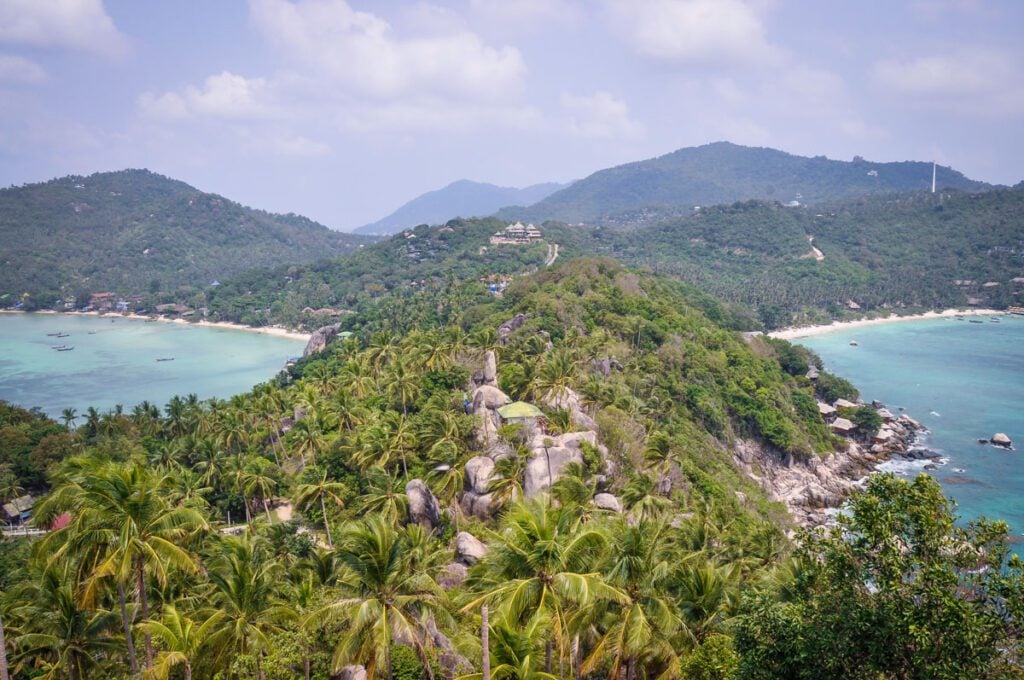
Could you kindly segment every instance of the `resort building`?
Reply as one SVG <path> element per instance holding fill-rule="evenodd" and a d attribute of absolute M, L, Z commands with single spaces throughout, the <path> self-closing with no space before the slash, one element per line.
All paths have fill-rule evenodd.
<path fill-rule="evenodd" d="M 528 245 L 536 242 L 542 239 L 542 232 L 532 224 L 524 225 L 520 222 L 516 222 L 515 224 L 511 224 L 501 231 L 495 233 L 490 239 L 490 243 L 494 245 L 510 244 L 511 245 Z"/>

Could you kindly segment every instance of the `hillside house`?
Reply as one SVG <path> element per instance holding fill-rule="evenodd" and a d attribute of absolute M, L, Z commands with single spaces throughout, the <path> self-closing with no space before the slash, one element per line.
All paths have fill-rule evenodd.
<path fill-rule="evenodd" d="M 117 300 L 116 294 L 112 292 L 101 292 L 91 294 L 89 303 L 89 307 L 93 310 L 101 312 L 110 311 L 114 308 L 115 303 Z"/>
<path fill-rule="evenodd" d="M 524 225 L 520 222 L 516 222 L 515 224 L 511 224 L 501 231 L 495 233 L 490 239 L 490 243 L 494 245 L 500 245 L 504 244 L 515 245 L 528 245 L 536 242 L 542 239 L 542 232 L 532 224 Z"/>
<path fill-rule="evenodd" d="M 831 429 L 838 434 L 845 435 L 851 434 L 857 427 L 849 420 L 841 417 L 835 419 L 830 425 Z"/>
<path fill-rule="evenodd" d="M 10 501 L 2 506 L 2 519 L 7 523 L 11 525 L 22 525 L 30 519 L 31 513 L 35 500 L 33 496 L 29 495 L 24 495 Z"/>

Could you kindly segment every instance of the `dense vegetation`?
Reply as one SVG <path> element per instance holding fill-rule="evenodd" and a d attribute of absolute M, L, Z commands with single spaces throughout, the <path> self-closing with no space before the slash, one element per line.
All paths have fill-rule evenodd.
<path fill-rule="evenodd" d="M 0 285 L 4 306 L 11 306 L 27 292 L 26 307 L 49 306 L 62 299 L 88 301 L 88 293 L 110 291 L 125 295 L 176 292 L 181 288 L 205 289 L 215 280 L 228 278 L 250 268 L 290 262 L 309 262 L 350 252 L 368 239 L 337 232 L 297 215 L 277 215 L 250 209 L 216 195 L 204 193 L 180 182 L 141 169 L 73 177 L 0 190 L 0 232 L 4 241 Z"/>
<path fill-rule="evenodd" d="M 441 224 L 458 217 L 487 216 L 506 206 L 529 205 L 541 200 L 564 186 L 556 183 L 542 183 L 519 189 L 460 179 L 440 189 L 423 194 L 409 201 L 384 218 L 353 230 L 358 234 L 393 234 L 420 224 Z"/>
<path fill-rule="evenodd" d="M 610 255 L 623 262 L 670 275 L 708 293 L 689 297 L 717 320 L 737 329 L 770 328 L 855 314 L 918 310 L 975 304 L 1000 308 L 1022 302 L 1024 259 L 1024 191 L 1014 189 L 972 194 L 954 192 L 901 194 L 865 197 L 810 209 L 756 201 L 707 208 L 642 229 L 580 228 L 552 222 L 543 224 L 544 242 L 530 246 L 489 246 L 488 237 L 506 224 L 498 219 L 454 220 L 442 227 L 421 226 L 334 262 L 250 272 L 223 285 L 208 304 L 222 318 L 256 324 L 279 323 L 314 326 L 326 320 L 302 313 L 303 308 L 340 307 L 369 313 L 386 294 L 450 285 L 453 280 L 476 279 L 494 274 L 517 275 L 543 265 L 548 243 L 559 243 L 560 259 L 589 254 Z M 820 261 L 812 251 L 812 245 L 822 253 Z"/>
<path fill-rule="evenodd" d="M 619 213 L 655 208 L 704 206 L 756 199 L 786 202 L 814 203 L 869 194 L 925 190 L 931 187 L 932 164 L 920 162 L 876 163 L 857 158 L 851 162 L 831 160 L 821 156 L 810 158 L 797 156 L 773 149 L 745 147 L 725 142 L 719 142 L 698 147 L 686 148 L 655 158 L 601 170 L 527 208 L 513 208 L 499 212 L 500 217 L 535 221 L 556 220 L 569 223 L 600 224 Z M 971 180 L 951 168 L 937 168 L 938 188 L 980 191 L 993 187 L 984 183 Z"/>
<path fill-rule="evenodd" d="M 515 281 L 502 299 L 480 297 L 455 304 L 441 291 L 422 290 L 406 303 L 410 330 L 399 336 L 379 331 L 392 325 L 386 317 L 367 318 L 359 335 L 332 344 L 272 382 L 225 402 L 175 397 L 162 409 L 148 403 L 106 413 L 64 414 L 72 430 L 12 407 L 4 411 L 3 441 L 36 441 L 45 429 L 69 440 L 63 459 L 29 457 L 29 464 L 45 469 L 51 492 L 34 510 L 38 526 L 65 515 L 66 526 L 34 542 L 16 538 L 0 544 L 0 612 L 13 678 L 226 678 L 327 678 L 354 663 L 376 678 L 490 677 L 517 680 L 559 678 L 1015 677 L 1024 581 L 1019 564 L 1006 562 L 1006 526 L 996 523 L 954 530 L 946 502 L 934 482 L 877 478 L 837 530 L 804 536 L 795 552 L 785 536 L 786 513 L 733 467 L 728 447 L 740 436 L 805 457 L 845 444 L 828 434 L 802 373 L 814 357 L 781 341 L 747 343 L 687 305 L 684 288 L 671 280 L 639 276 L 608 260 L 582 260 Z M 550 437 L 580 429 L 569 414 L 549 405 L 551 395 L 577 393 L 603 447 L 583 446 L 583 464 L 571 464 L 548 491 L 523 498 L 530 452 L 517 425 L 500 429 L 490 512 L 468 514 L 460 500 L 473 485 L 467 462 L 483 453 L 476 417 L 464 414 L 464 390 L 486 349 L 498 353 L 498 384 L 512 397 L 543 405 Z M 478 536 L 488 547 L 468 569 L 454 563 L 457 543 Z M 440 505 L 436 518 L 414 514 L 425 498 L 414 480 L 424 480 Z M 519 312 L 530 316 L 501 341 L 494 328 Z M 622 514 L 595 506 L 598 491 L 621 498 Z M 282 503 L 295 513 L 290 520 L 274 511 Z"/>

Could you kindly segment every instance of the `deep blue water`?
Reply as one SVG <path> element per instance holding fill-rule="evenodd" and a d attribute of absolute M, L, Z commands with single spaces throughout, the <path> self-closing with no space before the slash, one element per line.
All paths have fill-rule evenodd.
<path fill-rule="evenodd" d="M 173 395 L 195 393 L 201 398 L 233 396 L 274 377 L 290 356 L 302 354 L 303 341 L 236 330 L 116 318 L 46 314 L 0 314 L 0 398 L 27 408 L 37 406 L 58 420 L 62 410 L 69 407 L 81 414 L 91 405 L 103 412 L 119 403 L 127 409 L 146 399 L 162 407 Z M 74 347 L 74 351 L 58 352 L 51 348 L 61 344 Z M 70 335 L 60 339 L 46 334 L 61 331 Z M 156 362 L 157 358 L 171 358 L 175 361 Z"/>
<path fill-rule="evenodd" d="M 949 461 L 934 473 L 948 495 L 958 502 L 958 512 L 964 520 L 980 516 L 1007 521 L 1018 542 L 1024 531 L 1024 317 L 1002 316 L 997 324 L 987 317 L 908 321 L 836 331 L 795 341 L 816 351 L 824 359 L 827 370 L 852 380 L 865 400 L 879 399 L 896 414 L 898 406 L 927 426 L 931 433 L 921 443 L 942 454 Z M 977 442 L 997 432 L 1004 432 L 1015 442 L 1015 452 Z M 902 474 L 917 474 L 920 466 L 890 465 Z M 974 318 L 984 323 L 969 322 Z M 858 346 L 848 344 L 855 339 Z"/>

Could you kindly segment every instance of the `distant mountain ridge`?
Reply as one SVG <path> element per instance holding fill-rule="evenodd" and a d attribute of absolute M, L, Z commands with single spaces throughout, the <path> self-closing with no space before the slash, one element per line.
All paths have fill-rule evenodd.
<path fill-rule="evenodd" d="M 726 142 L 716 142 L 706 145 L 681 149 L 659 157 L 600 170 L 526 208 L 510 208 L 499 211 L 498 217 L 534 221 L 557 220 L 569 223 L 593 223 L 613 214 L 647 208 L 707 206 L 755 199 L 816 203 L 867 194 L 925 190 L 931 187 L 932 163 L 915 161 L 879 163 L 856 158 L 852 161 L 831 160 L 823 156 L 804 157 L 769 148 L 746 147 Z M 937 187 L 973 191 L 993 189 L 993 185 L 969 179 L 953 168 L 938 166 Z"/>
<path fill-rule="evenodd" d="M 567 185 L 555 183 L 540 183 L 520 189 L 466 180 L 459 180 L 440 189 L 423 194 L 409 201 L 389 215 L 375 222 L 355 229 L 353 233 L 387 235 L 423 224 L 442 224 L 456 217 L 465 218 L 490 215 L 502 208 L 509 206 L 527 206 L 542 200 L 559 189 L 563 189 Z"/>
<path fill-rule="evenodd" d="M 4 244 L 0 270 L 0 295 L 29 293 L 33 297 L 73 296 L 107 290 L 125 294 L 208 287 L 214 280 L 228 278 L 250 268 L 288 263 L 307 263 L 348 253 L 373 239 L 337 232 L 297 214 L 279 215 L 246 207 L 215 194 L 205 193 L 185 183 L 145 170 L 129 170 L 73 176 L 0 190 L 0 236 Z"/>

